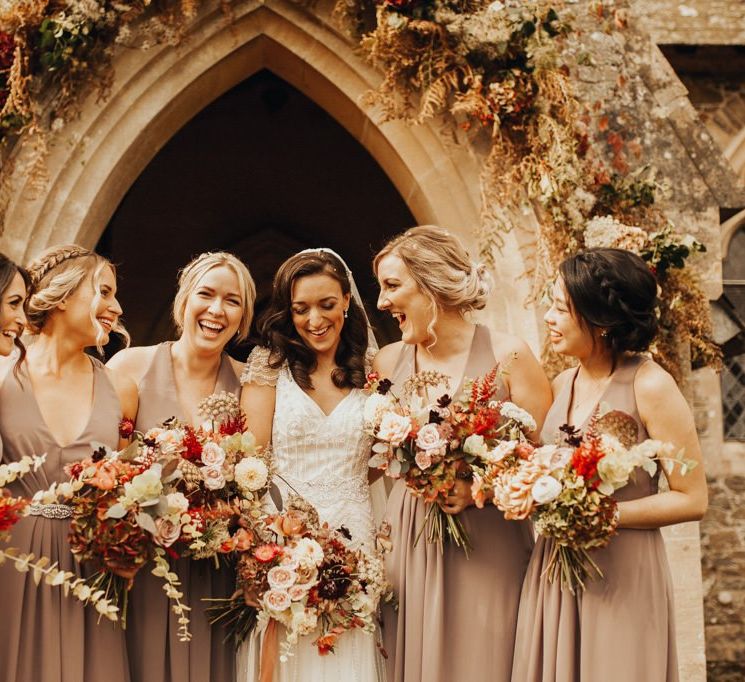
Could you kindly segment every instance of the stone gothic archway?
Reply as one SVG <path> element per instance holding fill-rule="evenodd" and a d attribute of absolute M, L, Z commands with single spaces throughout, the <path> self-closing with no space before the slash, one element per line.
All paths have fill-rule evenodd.
<path fill-rule="evenodd" d="M 474 230 L 480 218 L 479 160 L 469 148 L 455 146 L 440 134 L 438 123 L 413 127 L 398 123 L 377 124 L 375 112 L 366 111 L 360 103 L 363 95 L 376 85 L 380 76 L 355 53 L 350 43 L 334 28 L 322 9 L 313 13 L 287 0 L 236 2 L 228 18 L 214 1 L 194 20 L 180 46 L 162 46 L 147 51 L 122 49 L 115 59 L 115 78 L 110 97 L 101 103 L 91 93 L 85 101 L 80 118 L 65 125 L 65 141 L 52 146 L 48 160 L 49 186 L 35 197 L 29 180 L 23 176 L 23 154 L 16 161 L 15 191 L 6 216 L 5 250 L 23 262 L 51 244 L 71 242 L 94 246 L 125 193 L 162 146 L 199 111 L 241 81 L 262 69 L 270 70 L 322 107 L 370 153 L 393 183 L 418 223 L 438 223 L 456 232 L 475 250 Z M 498 291 L 488 313 L 498 327 L 518 332 L 536 346 L 540 335 L 536 314 L 518 303 L 526 300 L 530 284 L 524 274 L 530 251 L 530 230 L 509 235 L 497 269 Z"/>

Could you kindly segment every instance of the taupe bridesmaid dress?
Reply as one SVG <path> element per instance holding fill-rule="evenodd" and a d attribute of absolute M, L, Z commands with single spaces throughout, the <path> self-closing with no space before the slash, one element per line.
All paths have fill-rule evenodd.
<path fill-rule="evenodd" d="M 510 677 L 520 589 L 533 544 L 529 522 L 506 521 L 501 512 L 489 504 L 482 510 L 470 506 L 459 515 L 474 548 L 467 558 L 461 549 L 447 542 L 443 552 L 423 536 L 414 547 L 414 541 L 424 522 L 427 506 L 425 502 L 409 493 L 402 480 L 395 483 L 387 504 L 385 518 L 392 526 L 393 551 L 386 556 L 386 570 L 399 601 L 398 611 L 388 606 L 383 607 L 384 644 L 387 654 L 387 682 L 455 682 L 485 679 L 495 682 L 506 682 Z M 477 325 L 464 376 L 474 378 L 490 371 L 496 364 L 488 330 Z M 414 371 L 414 346 L 404 346 L 392 378 L 395 392 Z M 497 398 L 507 399 L 506 387 L 501 385 Z"/>
<path fill-rule="evenodd" d="M 224 565 L 218 569 L 212 560 L 177 559 L 170 563 L 180 579 L 185 603 L 191 607 L 190 618 L 191 643 L 179 642 L 177 617 L 171 611 L 171 605 L 162 588 L 163 581 L 144 569 L 137 576 L 129 598 L 129 610 L 126 634 L 132 682 L 231 682 L 234 678 L 235 648 L 229 643 L 224 643 L 222 630 L 211 627 L 205 611 L 208 605 L 202 599 L 229 597 L 234 590 L 234 572 Z M 171 356 L 171 342 L 159 344 L 149 367 L 139 384 L 139 406 L 136 429 L 144 432 L 172 416 L 180 417 L 182 410 L 177 392 Z M 228 356 L 223 354 L 214 391 L 239 394 L 240 384 Z"/>
<path fill-rule="evenodd" d="M 678 675 L 673 608 L 673 589 L 663 540 L 659 529 L 620 529 L 607 547 L 594 551 L 593 556 L 605 578 L 586 582 L 586 590 L 574 596 L 557 582 L 550 583 L 543 574 L 554 542 L 538 537 L 526 575 L 521 598 L 512 682 L 627 682 L 634 680 L 649 682 L 677 682 Z M 640 355 L 623 358 L 600 399 L 604 408 L 624 412 L 636 421 L 636 442 L 649 438 L 637 410 L 633 382 L 638 368 L 647 360 Z M 568 413 L 576 371 L 571 381 L 567 381 L 549 411 L 541 434 L 545 443 L 559 442 L 563 436 L 558 427 L 568 422 Z M 628 485 L 616 492 L 615 497 L 619 502 L 657 494 L 659 471 L 653 478 L 639 468 Z"/>
<path fill-rule="evenodd" d="M 10 682 L 128 682 L 129 676 L 124 635 L 119 625 L 100 618 L 93 607 L 86 607 L 71 596 L 65 597 L 59 587 L 36 586 L 30 573 L 20 573 L 10 564 L 0 565 L 0 604 L 4 613 L 0 621 L 0 679 Z M 92 358 L 94 381 L 92 409 L 87 425 L 72 443 L 62 448 L 55 440 L 42 416 L 25 369 L 20 374 L 20 386 L 12 371 L 7 374 L 0 388 L 0 435 L 4 444 L 3 463 L 19 461 L 23 456 L 48 453 L 43 467 L 7 487 L 14 495 L 30 497 L 39 490 L 47 489 L 52 483 L 69 480 L 63 467 L 93 454 L 89 443 L 95 440 L 115 449 L 118 445 L 118 425 L 122 415 L 120 402 L 102 364 Z M 79 575 L 91 574 L 75 561 L 68 544 L 69 520 L 28 515 L 13 528 L 11 545 L 38 557 L 45 556 L 61 568 Z"/>

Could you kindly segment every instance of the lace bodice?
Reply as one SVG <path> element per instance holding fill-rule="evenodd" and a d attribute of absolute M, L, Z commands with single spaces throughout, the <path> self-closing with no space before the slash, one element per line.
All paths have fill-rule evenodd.
<path fill-rule="evenodd" d="M 340 401 L 330 414 L 326 415 L 315 401 L 298 386 L 286 365 L 279 370 L 276 386 L 276 398 L 272 437 L 273 451 L 279 475 L 300 494 L 316 506 L 322 519 L 334 526 L 344 525 L 351 531 L 353 542 L 371 545 L 373 537 L 373 525 L 369 486 L 367 481 L 368 463 L 372 441 L 363 431 L 363 409 L 366 397 L 361 389 L 354 389 Z M 286 495 L 288 488 L 279 479 L 278 486 Z"/>

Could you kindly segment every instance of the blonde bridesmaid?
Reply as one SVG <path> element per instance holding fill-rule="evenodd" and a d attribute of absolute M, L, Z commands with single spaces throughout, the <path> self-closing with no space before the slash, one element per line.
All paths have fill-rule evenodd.
<path fill-rule="evenodd" d="M 198 402 L 213 393 L 226 391 L 239 395 L 243 364 L 232 359 L 224 350 L 230 339 L 245 340 L 248 336 L 256 294 L 254 282 L 246 266 L 231 253 L 218 252 L 201 254 L 180 272 L 178 289 L 173 306 L 173 318 L 180 332 L 178 340 L 152 346 L 127 349 L 114 356 L 108 365 L 125 373 L 138 385 L 140 406 L 135 427 L 143 432 L 172 416 L 196 426 L 204 421 L 198 414 Z M 177 559 L 173 567 L 181 581 L 186 601 L 191 607 L 191 643 L 179 641 L 177 618 L 171 611 L 160 580 L 149 574 L 139 575 L 131 592 L 127 631 L 127 640 L 133 682 L 230 682 L 234 677 L 234 649 L 223 641 L 223 633 L 209 624 L 204 599 L 230 596 L 233 591 L 233 571 L 228 567 L 216 568 L 210 560 Z"/>
<path fill-rule="evenodd" d="M 117 286 L 114 268 L 105 258 L 76 245 L 52 248 L 29 265 L 32 287 L 27 306 L 28 325 L 35 338 L 17 373 L 7 372 L 0 386 L 0 433 L 3 443 L 3 462 L 14 462 L 27 455 L 47 453 L 44 466 L 10 485 L 11 493 L 29 497 L 56 482 L 67 480 L 64 466 L 90 455 L 92 440 L 116 449 L 119 445 L 118 424 L 123 416 L 134 418 L 138 407 L 135 384 L 84 352 L 88 348 L 105 346 L 112 331 L 126 334 L 119 321 L 122 311 L 116 297 Z M 0 677 L 5 680 L 44 682 L 100 682 L 126 682 L 130 681 L 124 634 L 118 625 L 101 619 L 96 611 L 46 585 L 35 586 L 32 575 L 20 573 L 7 564 L 0 567 L 0 602 L 8 615 L 0 621 Z M 30 514 L 13 528 L 13 544 L 23 551 L 46 557 L 66 571 L 81 575 L 81 566 L 73 559 L 67 539 L 71 509 L 64 504 L 46 505 L 32 505 Z M 3 318 L 9 305 L 15 318 L 3 323 L 3 338 L 17 338 L 24 317 L 20 305 L 26 293 L 17 275 L 10 284 L 17 288 L 9 300 L 3 293 Z"/>
<path fill-rule="evenodd" d="M 391 527 L 392 554 L 387 555 L 386 570 L 399 600 L 398 609 L 384 608 L 384 643 L 387 654 L 387 682 L 448 682 L 486 678 L 498 682 L 506 682 L 510 676 L 520 587 L 533 543 L 528 522 L 507 522 L 493 505 L 480 510 L 473 506 L 469 481 L 459 479 L 442 508 L 449 514 L 458 514 L 474 547 L 468 559 L 461 549 L 446 543 L 442 553 L 437 545 L 415 539 L 425 520 L 426 502 L 410 494 L 402 480 L 396 482 L 389 498 L 385 516 Z M 549 383 L 526 343 L 508 334 L 491 333 L 486 327 L 472 323 L 466 316 L 469 310 L 484 308 L 491 289 L 484 267 L 472 262 L 461 243 L 446 230 L 431 225 L 412 228 L 391 241 L 375 256 L 374 269 L 380 285 L 379 308 L 388 312 L 398 321 L 403 340 L 382 348 L 373 364 L 376 370 L 399 387 L 416 372 L 435 370 L 450 377 L 449 384 L 430 389 L 429 398 L 445 393 L 458 395 L 465 379 L 487 374 L 498 363 L 509 370 L 501 380 L 497 398 L 513 400 L 532 413 L 540 427 L 551 399 Z"/>

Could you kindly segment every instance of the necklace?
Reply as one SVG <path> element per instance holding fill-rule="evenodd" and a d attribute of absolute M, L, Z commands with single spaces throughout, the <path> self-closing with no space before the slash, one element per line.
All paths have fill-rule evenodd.
<path fill-rule="evenodd" d="M 572 387 L 572 413 L 576 414 L 577 409 L 581 406 L 587 403 L 588 399 L 599 395 L 601 388 L 604 388 L 610 381 L 612 377 L 612 373 L 599 379 L 590 380 L 590 388 L 580 400 L 577 400 L 576 387 L 576 381 L 579 376 L 579 369 L 575 376 Z"/>

